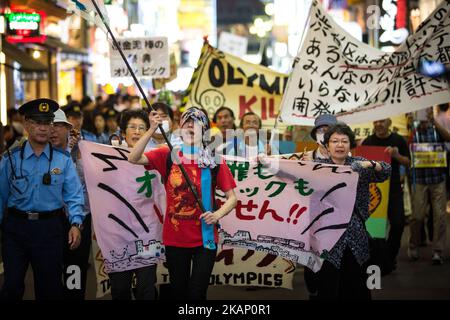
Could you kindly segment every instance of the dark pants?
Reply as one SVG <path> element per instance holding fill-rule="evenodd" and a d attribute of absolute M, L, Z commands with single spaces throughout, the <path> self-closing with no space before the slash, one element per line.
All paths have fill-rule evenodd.
<path fill-rule="evenodd" d="M 403 197 L 403 193 L 399 186 L 399 188 L 391 189 L 389 197 L 388 212 L 388 217 L 390 228 L 387 243 L 388 250 L 390 263 L 395 264 L 396 258 L 398 254 L 401 244 L 401 240 L 405 225 L 405 218 Z"/>
<path fill-rule="evenodd" d="M 317 298 L 318 283 L 318 274 L 313 272 L 312 270 L 305 266 L 304 269 L 304 279 L 305 283 L 309 296 L 310 300 L 313 300 Z"/>
<path fill-rule="evenodd" d="M 70 246 L 68 244 L 68 238 L 65 236 L 64 251 L 64 272 L 63 276 L 64 280 L 64 288 L 63 292 L 65 300 L 84 300 L 85 298 L 87 276 L 87 272 L 89 265 L 89 257 L 92 240 L 91 237 L 91 214 L 87 214 L 83 222 L 83 229 L 81 233 L 81 242 L 78 248 L 74 250 L 70 250 Z M 71 288 L 67 285 L 67 281 L 70 281 L 71 274 L 69 267 L 72 266 L 78 266 L 80 271 L 81 278 L 80 285 L 80 289 L 75 288 Z M 67 229 L 66 235 L 67 235 L 71 227 L 69 223 L 67 222 L 66 230 Z"/>
<path fill-rule="evenodd" d="M 155 291 L 156 273 L 156 265 L 153 265 L 128 271 L 109 273 L 108 275 L 110 279 L 112 300 L 131 300 L 131 294 L 133 278 L 134 273 L 136 276 L 136 287 L 134 291 L 135 300 L 155 300 L 155 296 L 156 290 Z"/>
<path fill-rule="evenodd" d="M 317 274 L 318 299 L 323 300 L 371 300 L 371 295 L 370 291 L 367 287 L 367 280 L 366 265 L 360 266 L 353 255 L 350 249 L 346 248 L 342 258 L 340 269 L 338 269 L 328 261 L 324 261 L 321 269 Z"/>
<path fill-rule="evenodd" d="M 217 250 L 210 250 L 203 247 L 185 248 L 166 246 L 166 260 L 168 268 L 172 295 L 173 299 L 178 300 L 206 300 L 208 286 L 210 281 L 210 277 L 214 266 Z"/>
<path fill-rule="evenodd" d="M 3 225 L 2 242 L 2 252 L 4 267 L 4 284 L 2 289 L 1 298 L 11 300 L 22 300 L 25 288 L 24 281 L 29 264 L 31 264 L 33 270 L 34 280 L 35 298 L 38 300 L 54 300 L 62 298 L 62 288 L 63 242 L 65 230 L 64 226 L 63 217 L 55 217 L 47 219 L 37 220 L 27 220 L 8 215 L 4 219 Z"/>

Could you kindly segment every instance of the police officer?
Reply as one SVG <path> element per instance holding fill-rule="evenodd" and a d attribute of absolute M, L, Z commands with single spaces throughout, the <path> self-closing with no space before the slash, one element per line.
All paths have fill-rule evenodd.
<path fill-rule="evenodd" d="M 2 299 L 22 299 L 24 291 L 24 278 L 30 262 L 34 273 L 35 299 L 60 299 L 62 295 L 62 272 L 64 225 L 65 214 L 63 208 L 66 203 L 71 226 L 68 236 L 68 242 L 72 250 L 79 246 L 81 238 L 80 230 L 83 217 L 82 207 L 84 203 L 82 187 L 69 154 L 62 150 L 54 147 L 49 143 L 50 131 L 54 115 L 59 106 L 55 101 L 48 99 L 37 99 L 20 106 L 19 111 L 25 118 L 24 125 L 29 137 L 23 145 L 8 152 L 0 163 L 0 223 L 2 223 L 2 251 L 4 266 L 4 282 L 1 294 Z"/>
<path fill-rule="evenodd" d="M 81 109 L 81 105 L 77 102 L 73 101 L 62 109 L 66 115 L 68 120 L 76 131 L 79 132 L 82 140 L 97 142 L 97 138 L 95 134 L 88 131 L 82 129 L 84 117 Z"/>

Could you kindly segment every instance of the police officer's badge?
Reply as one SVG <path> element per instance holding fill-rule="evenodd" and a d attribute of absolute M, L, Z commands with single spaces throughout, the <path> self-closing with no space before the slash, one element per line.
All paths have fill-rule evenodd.
<path fill-rule="evenodd" d="M 40 103 L 38 108 L 39 112 L 49 112 L 50 109 L 48 103 L 42 102 L 44 103 Z"/>
<path fill-rule="evenodd" d="M 63 171 L 59 168 L 54 168 L 51 170 L 51 174 L 56 175 L 60 175 L 62 172 Z"/>
<path fill-rule="evenodd" d="M 74 112 L 81 112 L 81 110 L 79 106 L 74 106 L 73 109 Z"/>

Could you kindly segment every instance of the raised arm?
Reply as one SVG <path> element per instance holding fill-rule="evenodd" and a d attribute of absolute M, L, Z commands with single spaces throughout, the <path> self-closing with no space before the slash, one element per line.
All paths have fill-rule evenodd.
<path fill-rule="evenodd" d="M 147 131 L 138 141 L 132 149 L 128 157 L 128 162 L 135 164 L 146 165 L 149 163 L 147 158 L 144 154 L 144 150 L 153 134 L 157 128 L 159 124 L 163 123 L 160 117 L 156 111 L 152 111 L 149 115 L 150 127 Z"/>

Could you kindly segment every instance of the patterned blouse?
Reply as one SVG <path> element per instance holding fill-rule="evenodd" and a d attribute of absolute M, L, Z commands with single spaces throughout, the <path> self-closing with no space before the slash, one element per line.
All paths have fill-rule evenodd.
<path fill-rule="evenodd" d="M 370 199 L 369 184 L 375 182 L 382 182 L 389 178 L 391 171 L 391 166 L 384 162 L 377 162 L 381 165 L 382 170 L 378 172 L 371 168 L 363 168 L 353 163 L 357 161 L 367 161 L 367 159 L 360 157 L 356 157 L 348 156 L 345 161 L 345 165 L 352 166 L 353 170 L 359 173 L 359 178 L 357 187 L 355 204 L 349 225 L 342 236 L 331 250 L 331 251 L 324 254 L 323 258 L 330 262 L 339 270 L 344 251 L 348 246 L 359 264 L 362 265 L 370 258 L 368 237 L 357 211 L 358 211 L 365 221 L 369 216 L 369 203 Z M 314 162 L 333 164 L 332 159 L 318 159 Z"/>

